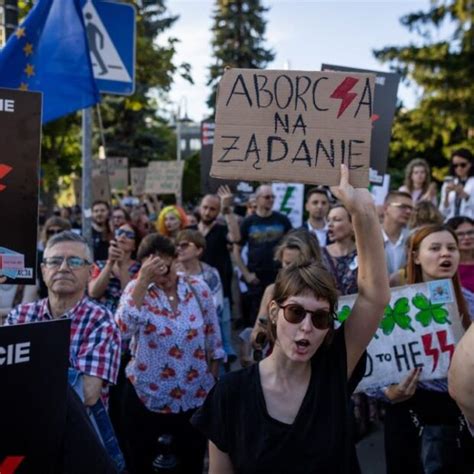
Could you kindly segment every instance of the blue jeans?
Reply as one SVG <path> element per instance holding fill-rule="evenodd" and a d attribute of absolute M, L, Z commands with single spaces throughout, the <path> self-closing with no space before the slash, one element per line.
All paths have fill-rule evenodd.
<path fill-rule="evenodd" d="M 91 407 L 87 407 L 89 418 L 98 436 L 108 453 L 119 473 L 123 472 L 126 468 L 124 458 L 119 446 L 109 417 L 105 407 L 101 399 L 99 399 L 96 404 Z M 68 377 L 69 383 L 84 403 L 84 399 L 83 374 L 72 368 L 68 368 Z"/>

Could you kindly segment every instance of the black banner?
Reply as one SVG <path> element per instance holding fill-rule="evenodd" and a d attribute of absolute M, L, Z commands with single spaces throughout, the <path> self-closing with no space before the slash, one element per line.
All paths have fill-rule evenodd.
<path fill-rule="evenodd" d="M 0 234 L 0 283 L 4 282 L 11 283 L 34 284 L 36 280 L 37 234 L 40 146 L 41 140 L 41 107 L 42 95 L 38 93 L 6 89 L 0 89 L 0 224 L 2 230 Z"/>
<path fill-rule="evenodd" d="M 370 181 L 375 184 L 382 185 L 384 176 L 386 172 L 392 124 L 396 106 L 398 86 L 400 78 L 399 74 L 325 64 L 322 64 L 321 70 L 361 73 L 372 73 L 376 75 L 375 86 L 374 111 L 372 116 L 373 128 L 371 141 L 370 170 Z"/>
<path fill-rule="evenodd" d="M 0 472 L 8 466 L 19 464 L 16 473 L 45 473 L 54 472 L 53 461 L 57 460 L 62 436 L 65 428 L 66 410 L 67 373 L 69 362 L 70 319 L 0 327 L 0 425 Z"/>

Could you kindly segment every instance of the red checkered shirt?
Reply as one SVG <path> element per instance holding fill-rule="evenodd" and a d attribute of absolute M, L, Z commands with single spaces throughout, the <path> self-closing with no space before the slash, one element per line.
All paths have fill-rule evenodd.
<path fill-rule="evenodd" d="M 112 384 L 116 382 L 120 360 L 120 348 L 121 344 L 120 333 L 111 313 L 104 307 L 95 303 L 87 297 L 83 297 L 77 304 L 61 317 L 71 319 L 70 360 L 70 366 L 83 374 L 97 377 Z M 35 302 L 19 305 L 8 314 L 6 324 L 13 325 L 53 319 L 49 307 L 47 298 Z"/>

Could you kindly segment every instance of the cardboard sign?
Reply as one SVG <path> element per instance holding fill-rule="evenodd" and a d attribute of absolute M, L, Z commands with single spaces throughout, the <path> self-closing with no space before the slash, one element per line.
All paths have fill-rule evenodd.
<path fill-rule="evenodd" d="M 369 190 L 373 197 L 375 205 L 380 206 L 384 204 L 384 201 L 390 189 L 390 185 L 391 177 L 389 174 L 385 174 L 382 185 L 376 185 L 374 184 L 369 187 Z"/>
<path fill-rule="evenodd" d="M 373 131 L 371 143 L 370 166 L 370 182 L 378 184 L 382 184 L 387 167 L 389 148 L 393 118 L 396 110 L 397 94 L 400 76 L 395 73 L 376 71 L 324 64 L 322 64 L 322 71 L 339 71 L 347 73 L 371 73 L 376 75 L 375 82 L 375 94 L 373 119 Z"/>
<path fill-rule="evenodd" d="M 436 280 L 430 282 L 404 286 L 390 289 L 392 294 L 390 303 L 386 308 L 379 328 L 367 349 L 368 355 L 366 373 L 356 390 L 360 391 L 377 388 L 400 382 L 415 367 L 424 366 L 420 379 L 422 381 L 446 378 L 455 345 L 464 333 L 451 280 Z M 342 322 L 348 318 L 357 295 L 350 295 L 339 298 L 338 320 Z"/>
<path fill-rule="evenodd" d="M 111 198 L 109 183 L 107 176 L 101 175 L 92 176 L 92 201 L 101 200 L 105 201 L 110 202 Z M 77 204 L 81 205 L 82 201 L 82 178 L 76 178 L 73 182 L 74 192 L 76 203 Z"/>
<path fill-rule="evenodd" d="M 275 181 L 335 185 L 339 182 L 341 162 L 347 164 L 350 170 L 350 182 L 356 187 L 367 187 L 369 182 L 369 165 L 375 76 L 368 74 L 321 72 L 281 71 L 246 69 L 229 69 L 219 83 L 211 175 L 215 177 L 254 181 Z"/>
<path fill-rule="evenodd" d="M 177 195 L 181 194 L 182 179 L 184 166 L 184 161 L 154 161 L 149 163 L 147 170 L 145 185 L 145 193 L 168 194 L 173 194 Z"/>
<path fill-rule="evenodd" d="M 112 191 L 127 191 L 129 183 L 128 172 L 128 158 L 119 158 L 109 157 L 104 160 L 97 159 L 92 161 L 92 176 L 103 176 L 108 177 L 110 187 Z"/>
<path fill-rule="evenodd" d="M 0 417 L 2 429 L 0 431 L 0 467 L 6 457 L 17 456 L 24 457 L 15 473 L 54 472 L 58 467 L 50 464 L 57 459 L 65 426 L 66 416 L 66 403 L 67 373 L 69 361 L 70 319 L 59 320 L 0 327 L 0 378 L 3 387 L 9 387 L 0 391 Z"/>
<path fill-rule="evenodd" d="M 273 183 L 272 188 L 275 198 L 273 209 L 274 210 L 284 214 L 288 217 L 294 229 L 296 229 L 302 226 L 303 220 L 304 184 L 288 183 Z"/>
<path fill-rule="evenodd" d="M 133 196 L 140 196 L 144 194 L 145 190 L 145 185 L 147 169 L 148 168 L 144 167 L 139 168 L 130 168 L 131 182 L 132 192 Z"/>
<path fill-rule="evenodd" d="M 40 149 L 41 137 L 41 119 L 42 97 L 40 93 L 26 92 L 0 88 L 0 229 L 0 277 L 6 277 L 5 283 L 34 284 L 36 280 L 37 236 Z"/>

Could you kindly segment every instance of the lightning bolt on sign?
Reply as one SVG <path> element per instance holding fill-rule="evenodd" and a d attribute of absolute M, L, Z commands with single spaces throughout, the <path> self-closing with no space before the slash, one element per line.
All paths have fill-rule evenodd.
<path fill-rule="evenodd" d="M 5 458 L 5 459 L 0 465 L 0 474 L 13 474 L 21 463 L 24 460 L 25 456 L 9 456 Z"/>
<path fill-rule="evenodd" d="M 0 164 L 0 180 L 4 178 L 7 174 L 11 172 L 13 168 L 10 166 L 4 164 Z M 4 191 L 6 188 L 6 186 L 0 183 L 0 192 Z M 0 474 L 2 474 L 4 473 L 0 471 Z"/>
<path fill-rule="evenodd" d="M 330 97 L 336 99 L 341 99 L 341 102 L 337 116 L 338 119 L 349 106 L 357 95 L 355 92 L 350 92 L 353 87 L 359 82 L 359 79 L 354 78 L 349 76 L 344 79 L 337 87 L 333 92 Z"/>

